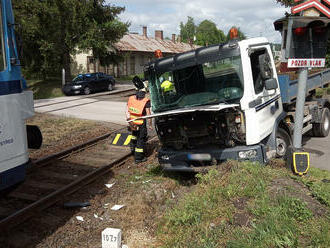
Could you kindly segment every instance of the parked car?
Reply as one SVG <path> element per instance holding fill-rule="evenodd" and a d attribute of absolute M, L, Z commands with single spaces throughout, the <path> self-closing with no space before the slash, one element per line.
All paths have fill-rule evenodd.
<path fill-rule="evenodd" d="M 91 93 L 105 91 L 112 91 L 114 88 L 116 82 L 115 81 L 114 77 L 111 76 L 101 72 L 97 72 L 99 73 L 80 74 L 75 77 L 72 81 L 67 83 L 63 86 L 62 90 L 65 95 L 70 95 L 83 94 L 87 95 Z"/>

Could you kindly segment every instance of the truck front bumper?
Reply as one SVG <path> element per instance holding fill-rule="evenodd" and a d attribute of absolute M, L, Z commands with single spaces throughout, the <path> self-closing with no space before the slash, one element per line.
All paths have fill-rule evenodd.
<path fill-rule="evenodd" d="M 167 171 L 174 171 L 197 172 L 206 169 L 211 166 L 230 160 L 247 161 L 245 160 L 263 163 L 267 162 L 265 148 L 263 145 L 254 145 L 252 146 L 239 146 L 232 148 L 226 148 L 222 149 L 216 148 L 208 148 L 189 150 L 183 150 L 179 151 L 167 149 L 161 149 L 158 154 L 158 159 L 161 166 Z"/>

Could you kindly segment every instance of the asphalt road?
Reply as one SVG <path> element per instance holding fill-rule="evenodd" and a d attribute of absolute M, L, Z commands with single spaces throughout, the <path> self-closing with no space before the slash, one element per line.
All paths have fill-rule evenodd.
<path fill-rule="evenodd" d="M 77 96 L 61 97 L 53 99 L 37 100 L 35 102 L 35 111 L 41 113 L 46 113 L 70 117 L 100 121 L 110 122 L 122 125 L 126 125 L 125 113 L 127 97 L 121 97 L 117 95 L 112 95 L 109 93 L 100 93 L 91 95 L 86 98 L 86 96 Z M 306 151 L 310 153 L 311 166 L 323 169 L 330 171 L 330 135 L 325 138 L 317 138 L 306 136 L 303 140 L 303 145 Z M 110 92 L 112 93 L 133 87 L 129 85 L 118 85 L 116 91 Z"/>
<path fill-rule="evenodd" d="M 305 136 L 303 140 L 303 146 L 305 150 L 305 151 L 310 153 L 310 164 L 311 166 L 330 171 L 330 134 L 329 136 L 324 138 L 312 137 Z"/>
<path fill-rule="evenodd" d="M 35 100 L 35 111 L 38 113 L 45 113 L 63 116 L 67 117 L 71 117 L 90 120 L 110 122 L 118 124 L 125 125 L 126 123 L 125 111 L 126 111 L 127 98 L 114 94 L 120 91 L 129 89 L 133 89 L 133 87 L 129 85 L 116 85 L 115 90 L 110 92 L 93 94 L 86 96 L 85 95 L 71 96 L 60 97 L 51 99 L 47 99 Z"/>

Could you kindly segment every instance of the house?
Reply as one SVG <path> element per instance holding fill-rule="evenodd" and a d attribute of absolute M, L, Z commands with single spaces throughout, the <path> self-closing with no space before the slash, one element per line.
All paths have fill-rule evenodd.
<path fill-rule="evenodd" d="M 135 33 L 126 34 L 119 42 L 114 45 L 118 53 L 122 55 L 123 59 L 118 65 L 112 64 L 105 67 L 101 66 L 98 61 L 94 59 L 91 52 L 84 53 L 80 53 L 74 56 L 73 57 L 72 73 L 75 74 L 82 73 L 103 72 L 118 77 L 139 74 L 143 72 L 144 65 L 155 58 L 154 52 L 159 49 L 162 51 L 163 56 L 169 56 L 196 49 L 198 46 L 181 42 L 180 36 L 176 37 L 173 33 L 171 39 L 164 39 L 162 30 L 155 30 L 155 37 L 148 37 L 147 32 L 147 27 L 143 27 L 142 35 Z"/>

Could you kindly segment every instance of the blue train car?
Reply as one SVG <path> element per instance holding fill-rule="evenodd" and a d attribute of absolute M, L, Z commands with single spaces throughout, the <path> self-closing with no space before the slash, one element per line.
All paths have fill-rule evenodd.
<path fill-rule="evenodd" d="M 25 81 L 22 77 L 18 52 L 16 44 L 14 27 L 15 27 L 11 0 L 1 0 L 0 5 L 1 12 L 0 13 L 0 99 L 0 191 L 8 188 L 24 180 L 25 177 L 27 164 L 29 163 L 27 129 L 34 129 L 33 127 L 27 128 L 25 123 L 26 119 L 34 115 L 33 92 L 26 90 L 26 86 Z"/>

